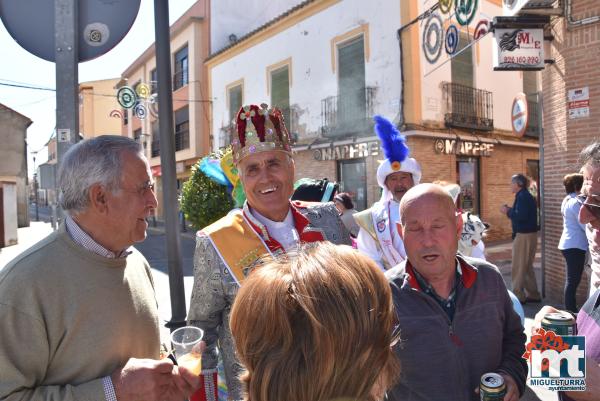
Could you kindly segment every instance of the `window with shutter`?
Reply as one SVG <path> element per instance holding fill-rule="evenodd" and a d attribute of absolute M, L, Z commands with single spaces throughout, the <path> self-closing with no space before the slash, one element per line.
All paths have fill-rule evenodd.
<path fill-rule="evenodd" d="M 282 112 L 286 126 L 289 132 L 292 132 L 289 99 L 289 69 L 287 65 L 271 72 L 271 107 L 277 106 Z"/>
<path fill-rule="evenodd" d="M 228 89 L 229 107 L 229 119 L 230 123 L 235 121 L 237 114 L 242 106 L 242 85 L 238 85 Z"/>
<path fill-rule="evenodd" d="M 362 35 L 350 41 L 338 45 L 339 90 L 337 105 L 338 111 L 337 115 L 338 121 L 338 126 L 343 130 L 344 127 L 350 127 L 355 124 L 358 120 L 364 120 L 366 116 L 365 75 L 364 38 Z"/>
<path fill-rule="evenodd" d="M 473 68 L 473 56 L 472 47 L 463 50 L 470 41 L 467 35 L 463 33 L 460 33 L 460 40 L 459 45 L 455 54 L 451 60 L 451 77 L 452 83 L 463 85 L 469 87 L 474 87 Z"/>
<path fill-rule="evenodd" d="M 189 109 L 187 106 L 175 111 L 175 150 L 178 151 L 189 148 Z"/>
<path fill-rule="evenodd" d="M 186 46 L 181 49 L 175 53 L 174 60 L 173 90 L 176 90 L 188 84 L 188 47 Z"/>
<path fill-rule="evenodd" d="M 452 113 L 463 119 L 468 119 L 473 118 L 476 114 L 475 95 L 472 89 L 474 85 L 473 70 L 473 58 L 472 47 L 465 48 L 469 41 L 468 35 L 461 33 L 458 47 L 454 55 L 451 60 L 452 104 Z"/>

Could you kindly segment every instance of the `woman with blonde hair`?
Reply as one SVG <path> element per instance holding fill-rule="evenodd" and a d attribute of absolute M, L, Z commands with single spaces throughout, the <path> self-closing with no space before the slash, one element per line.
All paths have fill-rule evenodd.
<path fill-rule="evenodd" d="M 247 371 L 242 377 L 247 389 L 246 401 L 324 401 L 338 399 L 372 401 L 380 400 L 399 374 L 399 365 L 391 347 L 396 340 L 396 321 L 389 283 L 375 263 L 351 248 L 323 242 L 302 247 L 297 253 L 268 263 L 258 268 L 250 274 L 237 294 L 231 313 L 230 324 L 240 362 L 246 367 Z"/>

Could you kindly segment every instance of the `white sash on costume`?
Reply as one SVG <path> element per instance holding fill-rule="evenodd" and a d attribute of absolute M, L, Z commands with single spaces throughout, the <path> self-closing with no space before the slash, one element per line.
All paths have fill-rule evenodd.
<path fill-rule="evenodd" d="M 384 257 L 390 267 L 395 266 L 405 260 L 405 255 L 403 255 L 394 247 L 391 230 L 396 228 L 391 226 L 388 210 L 390 201 L 382 202 L 381 201 L 372 206 L 372 211 L 373 225 Z"/>

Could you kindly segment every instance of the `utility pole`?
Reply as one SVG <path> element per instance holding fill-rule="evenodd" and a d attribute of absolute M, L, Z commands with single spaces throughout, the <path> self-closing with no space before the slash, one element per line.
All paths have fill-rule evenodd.
<path fill-rule="evenodd" d="M 173 107 L 170 59 L 170 37 L 168 0 L 154 0 L 156 55 L 158 86 L 158 91 L 160 146 L 160 155 L 163 185 L 163 209 L 165 224 L 169 281 L 172 317 L 166 326 L 172 331 L 185 325 L 186 310 L 181 253 L 180 235 L 178 231 L 178 208 L 176 184 Z"/>
<path fill-rule="evenodd" d="M 79 139 L 79 112 L 78 79 L 79 46 L 78 41 L 78 0 L 54 0 L 55 4 L 55 54 L 56 76 L 56 120 L 57 170 L 59 169 L 65 154 L 72 145 L 76 144 Z M 57 198 L 52 205 L 53 223 L 57 212 Z M 58 182 L 55 178 L 56 191 L 57 197 L 59 193 Z"/>

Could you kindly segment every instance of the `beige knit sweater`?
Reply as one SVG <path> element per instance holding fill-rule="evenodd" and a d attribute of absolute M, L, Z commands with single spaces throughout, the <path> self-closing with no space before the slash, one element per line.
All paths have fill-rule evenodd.
<path fill-rule="evenodd" d="M 101 378 L 110 374 L 132 357 L 157 359 L 159 352 L 159 335 L 157 307 L 150 270 L 147 261 L 139 252 L 135 251 L 124 259 L 108 259 L 89 252 L 72 241 L 62 225 L 58 231 L 26 251 L 0 271 L 0 400 L 69 400 L 105 401 Z"/>

